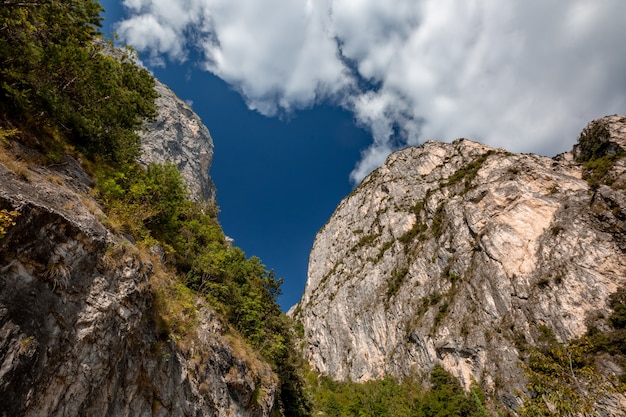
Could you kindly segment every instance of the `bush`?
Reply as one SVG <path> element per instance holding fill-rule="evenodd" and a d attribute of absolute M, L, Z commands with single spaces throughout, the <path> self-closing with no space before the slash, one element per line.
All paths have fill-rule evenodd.
<path fill-rule="evenodd" d="M 620 148 L 611 150 L 610 137 L 610 133 L 605 125 L 600 121 L 594 121 L 580 134 L 578 141 L 578 151 L 577 162 L 582 163 L 584 167 L 583 177 L 587 180 L 592 187 L 597 187 L 602 184 L 611 185 L 615 178 L 610 177 L 610 172 L 617 161 L 626 157 L 626 151 Z"/>

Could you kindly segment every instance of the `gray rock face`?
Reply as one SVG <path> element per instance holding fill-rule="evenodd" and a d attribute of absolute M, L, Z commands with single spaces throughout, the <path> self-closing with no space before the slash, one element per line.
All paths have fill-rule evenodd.
<path fill-rule="evenodd" d="M 606 298 L 626 282 L 626 169 L 623 159 L 613 167 L 614 184 L 591 188 L 583 176 L 583 168 L 569 152 L 550 159 L 534 155 L 516 155 L 461 138 L 451 144 L 428 142 L 417 148 L 408 148 L 390 155 L 385 164 L 366 178 L 353 193 L 344 199 L 315 239 L 310 257 L 307 286 L 301 302 L 290 313 L 305 325 L 305 356 L 316 370 L 340 380 L 364 381 L 390 375 L 402 377 L 416 372 L 427 373 L 438 362 L 468 386 L 474 380 L 512 409 L 522 405 L 516 391 L 526 389 L 520 362 L 519 342 L 537 344 L 540 325 L 551 327 L 559 341 L 566 341 L 586 333 L 586 320 L 596 313 L 610 314 Z M 625 138 L 626 117 L 603 120 L 611 133 L 621 137 L 614 144 Z"/>
<path fill-rule="evenodd" d="M 144 131 L 140 132 L 142 147 L 142 155 L 139 160 L 142 164 L 171 162 L 175 164 L 181 172 L 188 186 L 191 198 L 198 202 L 215 199 L 215 187 L 209 175 L 214 149 L 213 141 L 208 130 L 201 120 L 187 104 L 179 98 L 166 86 L 157 80 L 155 88 L 160 95 L 156 100 L 158 114 L 154 121 L 147 123 Z"/>
<path fill-rule="evenodd" d="M 0 163 L 0 209 L 18 210 L 20 214 L 4 238 L 0 239 L 0 399 L 0 416 L 271 416 L 276 392 L 276 379 L 268 365 L 246 350 L 237 338 L 224 332 L 220 321 L 210 308 L 197 299 L 198 325 L 193 336 L 183 344 L 163 335 L 156 323 L 154 285 L 163 275 L 158 259 L 137 249 L 122 237 L 111 234 L 101 223 L 102 213 L 86 191 L 86 185 L 79 180 L 87 177 L 76 162 L 67 156 L 61 171 L 50 171 L 45 168 L 27 172 L 27 182 Z M 81 184 L 78 188 L 68 184 Z"/>

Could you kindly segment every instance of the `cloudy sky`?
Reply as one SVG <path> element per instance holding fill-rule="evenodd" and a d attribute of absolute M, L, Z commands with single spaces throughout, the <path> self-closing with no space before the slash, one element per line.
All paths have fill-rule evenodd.
<path fill-rule="evenodd" d="M 104 0 L 108 25 L 126 42 L 140 52 L 142 61 L 160 77 L 173 79 L 175 92 L 192 101 L 200 116 L 219 90 L 231 100 L 241 100 L 240 110 L 247 123 L 259 123 L 238 146 L 271 148 L 281 158 L 333 153 L 342 157 L 312 165 L 310 172 L 296 169 L 290 173 L 304 184 L 306 175 L 318 175 L 331 164 L 342 169 L 331 170 L 335 176 L 316 185 L 323 190 L 318 197 L 334 208 L 342 194 L 380 164 L 391 151 L 431 139 L 450 141 L 462 136 L 516 152 L 532 152 L 551 156 L 570 149 L 586 122 L 605 114 L 626 113 L 626 0 L 468 0 L 463 2 L 446 0 L 138 0 Z M 218 185 L 218 202 L 226 212 L 221 188 L 229 187 L 228 181 Z M 273 201 L 289 199 L 289 190 L 278 189 Z M 215 137 L 221 121 L 205 122 Z M 308 245 L 322 223 L 310 227 Z M 271 124 L 273 130 L 265 132 L 260 127 Z M 279 165 L 268 159 L 266 169 Z M 275 219 L 269 217 L 256 220 L 272 223 Z M 240 198 L 238 204 L 255 204 Z M 307 165 L 304 158 L 294 166 Z"/>

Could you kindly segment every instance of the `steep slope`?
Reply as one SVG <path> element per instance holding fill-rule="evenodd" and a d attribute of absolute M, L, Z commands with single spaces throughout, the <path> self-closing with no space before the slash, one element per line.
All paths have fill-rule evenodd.
<path fill-rule="evenodd" d="M 149 250 L 135 247 L 128 235 L 116 234 L 107 225 L 107 219 L 93 197 L 93 181 L 74 157 L 67 155 L 58 163 L 47 166 L 36 165 L 37 152 L 14 143 L 12 151 L 0 147 L 0 209 L 19 213 L 0 235 L 0 399 L 0 416 L 269 416 L 275 406 L 278 382 L 270 366 L 224 323 L 205 301 L 174 281 L 162 263 L 162 250 L 156 246 Z M 198 130 L 206 132 L 200 144 L 194 142 L 199 136 L 187 137 L 186 127 L 174 125 L 146 137 L 167 137 L 162 146 L 169 147 L 179 139 L 181 148 L 207 150 L 198 161 L 188 158 L 187 166 L 195 166 L 186 176 L 197 199 L 212 197 L 213 191 L 208 173 L 212 144 L 205 126 L 193 125 Z M 174 114 L 181 101 L 161 85 L 161 105 L 167 100 L 177 106 L 167 111 L 161 106 L 159 119 L 199 120 L 187 109 L 182 116 Z M 184 336 L 164 329 L 163 318 L 194 325 Z M 144 161 L 161 160 L 147 154 L 151 149 L 162 158 L 164 152 L 154 145 L 144 146 Z M 183 151 L 172 158 L 179 166 L 192 154 Z"/>
<path fill-rule="evenodd" d="M 584 335 L 592 318 L 611 313 L 606 299 L 626 283 L 626 159 L 609 164 L 607 170 L 587 169 L 568 152 L 551 159 L 534 155 L 516 155 L 461 138 L 451 144 L 431 142 L 391 154 L 383 166 L 369 175 L 352 194 L 344 199 L 315 239 L 310 258 L 307 286 L 301 302 L 290 313 L 304 325 L 305 356 L 316 370 L 340 380 L 366 381 L 388 375 L 401 376 L 427 372 L 439 363 L 468 386 L 474 380 L 513 411 L 523 403 L 518 393 L 526 390 L 520 360 L 525 346 L 537 346 L 547 328 L 562 342 Z M 626 148 L 626 118 L 615 116 L 595 121 L 584 131 L 575 155 L 588 159 L 623 153 Z M 586 178 L 595 175 L 598 180 L 590 185 Z"/>

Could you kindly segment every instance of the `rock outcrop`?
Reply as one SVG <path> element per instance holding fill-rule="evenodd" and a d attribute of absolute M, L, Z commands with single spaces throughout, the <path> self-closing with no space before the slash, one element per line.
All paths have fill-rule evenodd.
<path fill-rule="evenodd" d="M 605 174 L 611 180 L 591 186 L 584 177 L 586 168 L 570 152 L 551 158 L 528 154 L 518 155 L 460 138 L 452 143 L 429 142 L 391 154 L 384 165 L 369 175 L 340 205 L 315 238 L 309 262 L 308 282 L 301 302 L 290 312 L 304 326 L 305 356 L 316 370 L 340 380 L 364 381 L 389 375 L 400 376 L 428 372 L 436 364 L 441 364 L 468 386 L 474 380 L 513 411 L 522 404 L 518 393 L 526 390 L 520 362 L 521 345 L 537 345 L 542 329 L 550 328 L 562 343 L 585 334 L 590 319 L 611 313 L 606 299 L 626 282 L 626 159 L 617 160 Z M 581 145 L 591 130 L 603 132 L 593 151 L 623 154 L 626 135 L 626 117 L 613 116 L 594 122 L 584 131 Z"/>
<path fill-rule="evenodd" d="M 214 145 L 209 131 L 189 105 L 176 96 L 167 86 L 156 80 L 155 88 L 161 97 L 156 99 L 158 114 L 155 120 L 146 123 L 146 128 L 140 133 L 142 145 L 142 155 L 139 160 L 144 165 L 151 163 L 174 163 L 182 174 L 188 186 L 191 198 L 198 202 L 215 199 L 215 188 L 209 174 L 213 157 Z"/>

